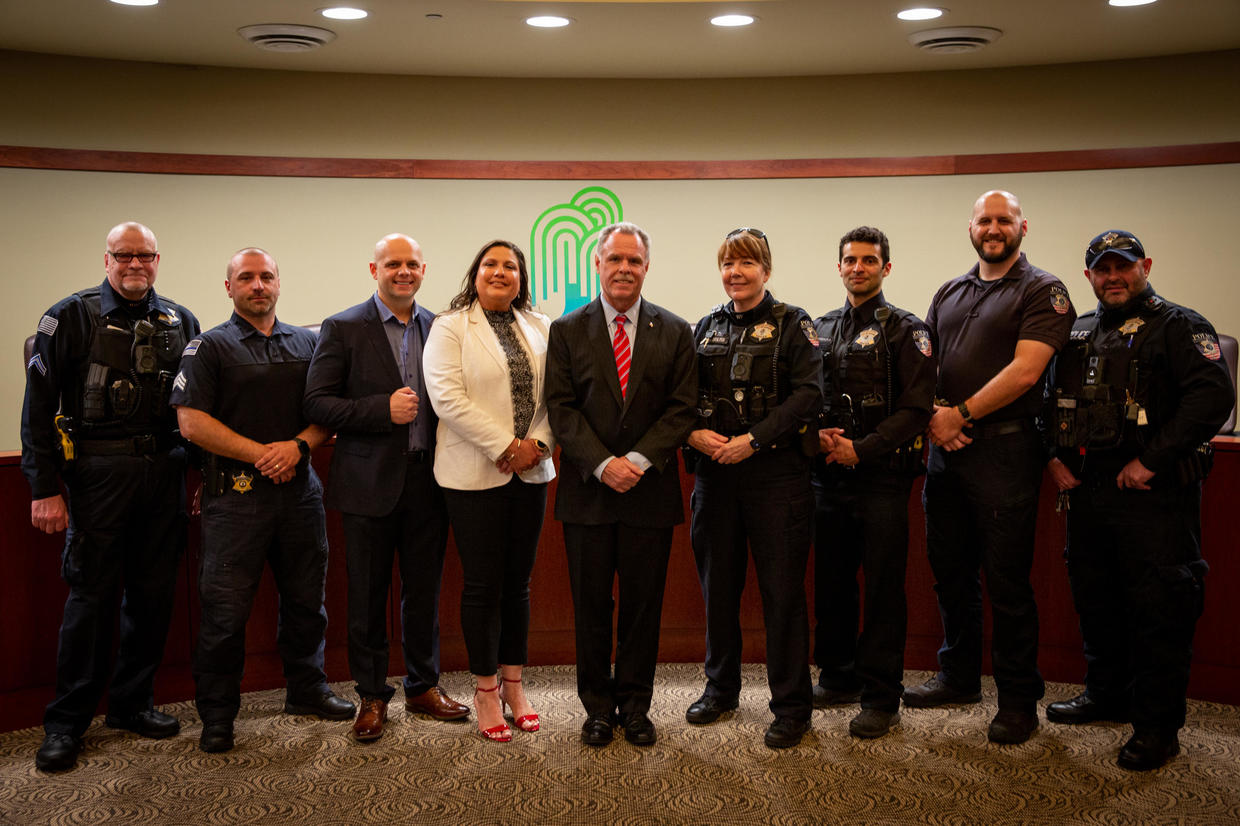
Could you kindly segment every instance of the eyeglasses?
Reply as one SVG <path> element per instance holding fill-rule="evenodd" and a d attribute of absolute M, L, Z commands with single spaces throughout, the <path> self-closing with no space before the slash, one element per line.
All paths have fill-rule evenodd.
<path fill-rule="evenodd" d="M 763 241 L 769 252 L 770 248 L 769 240 L 764 232 L 758 229 L 751 227 L 741 227 L 731 231 L 725 236 L 725 240 L 741 234 L 748 234 Z"/>
<path fill-rule="evenodd" d="M 1134 237 L 1112 233 L 1106 233 L 1091 244 L 1087 251 L 1090 256 L 1096 256 L 1107 251 L 1134 251 L 1144 257 L 1144 251 L 1140 242 Z"/>
<path fill-rule="evenodd" d="M 108 251 L 108 255 L 112 257 L 115 262 L 122 264 L 130 264 L 135 258 L 140 262 L 144 264 L 153 263 L 159 254 L 146 252 L 141 253 L 123 252 L 116 252 Z"/>

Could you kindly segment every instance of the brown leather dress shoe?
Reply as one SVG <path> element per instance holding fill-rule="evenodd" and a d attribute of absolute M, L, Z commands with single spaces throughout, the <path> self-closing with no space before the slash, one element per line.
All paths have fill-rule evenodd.
<path fill-rule="evenodd" d="M 362 697 L 358 715 L 353 725 L 353 733 L 356 739 L 363 742 L 376 740 L 382 736 L 384 724 L 387 716 L 387 702 L 377 698 L 370 698 Z"/>
<path fill-rule="evenodd" d="M 464 718 L 470 714 L 468 707 L 451 699 L 440 687 L 436 686 L 423 693 L 412 697 L 406 697 L 405 705 L 408 712 L 426 714 L 438 720 L 456 720 Z"/>

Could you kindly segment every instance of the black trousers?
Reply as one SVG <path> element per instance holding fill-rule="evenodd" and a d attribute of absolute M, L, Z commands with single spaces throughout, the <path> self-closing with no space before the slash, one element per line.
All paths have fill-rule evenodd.
<path fill-rule="evenodd" d="M 238 714 L 245 654 L 245 630 L 265 566 L 271 566 L 279 598 L 277 648 L 282 660 L 288 699 L 294 702 L 309 701 L 326 691 L 324 656 L 327 615 L 324 605 L 328 552 L 321 484 L 312 468 L 287 482 L 276 486 L 253 471 L 252 489 L 245 493 L 229 490 L 218 496 L 204 494 L 202 505 L 202 551 L 199 580 L 202 613 L 194 664 L 197 709 L 204 723 L 232 721 Z"/>
<path fill-rule="evenodd" d="M 80 737 L 87 728 L 106 689 L 109 713 L 125 717 L 153 707 L 152 681 L 163 654 L 174 601 L 175 582 L 186 538 L 185 489 L 185 453 L 179 448 L 170 452 L 143 456 L 80 456 L 64 474 L 68 489 L 69 524 L 62 559 L 62 574 L 69 588 L 59 635 L 56 697 L 45 709 L 44 730 Z M 114 668 L 111 662 L 118 604 L 120 637 Z"/>
<path fill-rule="evenodd" d="M 655 666 L 657 661 L 663 596 L 673 531 L 672 527 L 647 528 L 622 524 L 588 525 L 565 522 L 563 528 L 574 607 L 578 695 L 588 715 L 609 715 L 618 708 L 621 713 L 647 712 L 651 704 Z M 616 616 L 615 672 L 612 677 L 613 612 Z M 618 614 L 612 594 L 618 582 Z"/>
<path fill-rule="evenodd" d="M 398 561 L 401 581 L 401 631 L 405 674 L 403 686 L 406 696 L 416 696 L 439 684 L 439 597 L 447 534 L 447 515 L 442 493 L 433 476 L 430 460 L 408 463 L 401 498 L 393 512 L 379 518 L 343 513 L 348 579 L 349 665 L 360 697 L 390 700 L 396 691 L 386 682 L 389 664 L 389 640 L 387 626 L 387 608 L 394 558 Z"/>
<path fill-rule="evenodd" d="M 1071 492 L 1068 516 L 1067 567 L 1084 643 L 1087 691 L 1099 702 L 1130 710 L 1135 730 L 1171 733 L 1184 726 L 1193 634 L 1204 605 L 1204 577 L 1208 567 L 1200 552 L 1200 483 L 1146 491 L 1117 489 L 1113 473 L 1086 476 L 1082 485 Z"/>
<path fill-rule="evenodd" d="M 819 683 L 826 688 L 843 691 L 861 690 L 861 707 L 895 712 L 900 705 L 907 624 L 905 584 L 909 527 L 908 502 L 914 477 L 910 473 L 830 467 L 815 473 L 815 631 L 814 658 L 820 669 Z M 858 627 L 861 604 L 858 571 L 865 573 L 864 626 Z"/>
<path fill-rule="evenodd" d="M 776 716 L 808 721 L 812 710 L 812 689 L 809 672 L 809 633 L 805 591 L 805 576 L 811 542 L 813 507 L 808 458 L 793 449 L 761 451 L 737 465 L 721 465 L 704 459 L 698 463 L 692 505 L 691 538 L 706 610 L 706 694 L 724 698 L 736 698 L 741 688 L 742 637 L 740 623 L 740 603 L 747 576 L 748 560 L 752 552 L 763 608 L 766 633 L 767 674 L 771 694 L 770 709 Z"/>
<path fill-rule="evenodd" d="M 524 665 L 527 661 L 530 609 L 529 586 L 544 518 L 547 494 L 547 484 L 526 484 L 514 473 L 511 480 L 501 487 L 478 491 L 445 489 L 444 493 L 455 542 L 462 565 L 464 582 L 460 605 L 461 623 L 472 674 L 489 676 L 497 673 L 498 664 Z"/>
<path fill-rule="evenodd" d="M 980 438 L 958 451 L 948 452 L 931 445 L 923 496 L 929 561 L 936 580 L 936 589 L 945 638 L 939 650 L 940 677 L 962 692 L 980 689 L 983 638 L 981 570 L 985 573 L 992 614 L 992 665 L 1001 707 L 1033 712 L 1045 689 L 1038 667 L 1038 616 L 1031 579 L 1038 500 L 1045 459 L 1036 433 L 1031 428 L 1011 434 Z"/>

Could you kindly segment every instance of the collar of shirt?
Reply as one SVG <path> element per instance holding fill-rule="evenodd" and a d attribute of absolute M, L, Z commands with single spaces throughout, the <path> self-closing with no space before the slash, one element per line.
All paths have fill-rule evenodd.
<path fill-rule="evenodd" d="M 634 345 L 637 329 L 637 323 L 640 313 L 642 300 L 639 295 L 633 305 L 622 314 L 626 317 L 625 331 L 630 343 L 630 348 Z M 616 328 L 615 319 L 620 313 L 608 303 L 605 297 L 600 293 L 600 302 L 604 312 L 608 330 L 609 338 L 614 337 Z"/>
<path fill-rule="evenodd" d="M 875 312 L 881 307 L 886 306 L 885 299 L 881 290 L 877 295 L 869 299 L 858 306 L 854 307 L 849 303 L 845 305 L 844 310 L 845 319 L 850 320 L 856 328 L 867 325 L 874 320 Z"/>
<path fill-rule="evenodd" d="M 249 321 L 234 311 L 229 320 L 240 330 L 242 339 L 248 338 L 252 336 L 256 336 L 265 337 Z M 290 327 L 277 319 L 274 322 L 270 336 L 274 336 L 287 334 Z"/>
<path fill-rule="evenodd" d="M 753 320 L 769 314 L 771 307 L 776 301 L 772 293 L 767 290 L 759 304 L 748 310 L 741 312 L 736 312 L 732 302 L 728 301 L 721 305 L 724 313 L 730 318 L 733 323 L 739 326 L 748 326 Z"/>
<path fill-rule="evenodd" d="M 167 315 L 171 315 L 158 297 L 153 288 L 148 290 L 145 296 L 137 302 L 130 302 L 122 298 L 105 278 L 102 284 L 100 294 L 100 314 L 106 316 L 118 311 L 131 316 L 137 315 L 144 317 L 150 316 L 156 310 Z"/>
<path fill-rule="evenodd" d="M 404 325 L 395 314 L 380 298 L 377 291 L 372 297 L 378 311 L 381 321 L 385 324 L 394 319 L 397 324 Z M 418 306 L 415 301 L 412 306 L 410 320 L 412 322 L 417 318 Z"/>
<path fill-rule="evenodd" d="M 1020 252 L 1016 260 L 1001 278 L 988 281 L 984 280 L 980 277 L 980 264 L 975 264 L 967 274 L 971 279 L 984 288 L 989 286 L 997 281 L 1017 281 L 1024 277 L 1031 269 L 1024 252 Z"/>

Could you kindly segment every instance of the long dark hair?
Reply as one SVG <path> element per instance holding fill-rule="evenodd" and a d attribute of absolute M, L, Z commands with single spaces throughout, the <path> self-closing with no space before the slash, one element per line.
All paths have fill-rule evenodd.
<path fill-rule="evenodd" d="M 476 278 L 479 267 L 487 252 L 497 246 L 506 248 L 512 251 L 517 259 L 519 270 L 519 291 L 511 306 L 515 309 L 529 310 L 531 306 L 530 298 L 529 277 L 525 255 L 519 246 L 509 241 L 498 239 L 489 242 L 481 247 L 467 270 L 460 291 L 450 302 L 449 310 L 465 309 L 478 299 Z"/>

